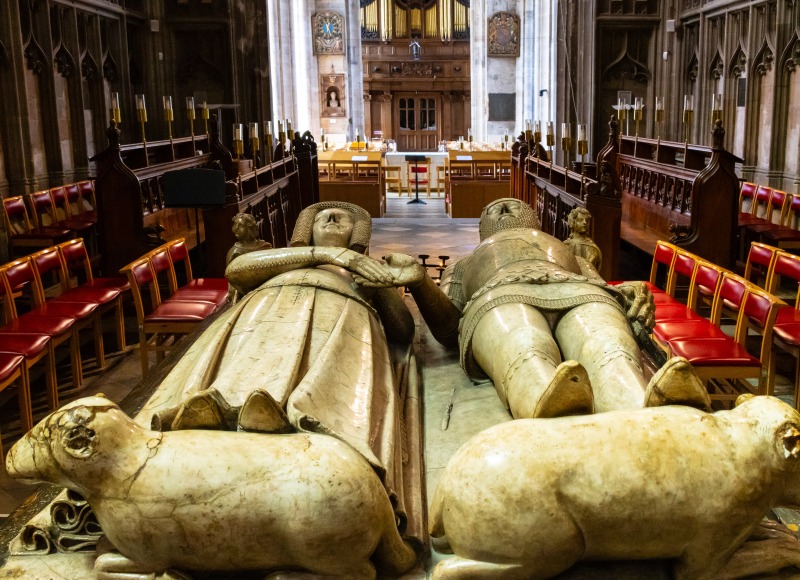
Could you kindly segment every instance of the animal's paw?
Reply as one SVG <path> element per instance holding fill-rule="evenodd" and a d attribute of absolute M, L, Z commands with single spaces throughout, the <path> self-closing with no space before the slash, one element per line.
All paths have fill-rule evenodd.
<path fill-rule="evenodd" d="M 133 561 L 116 551 L 110 551 L 99 556 L 95 561 L 94 569 L 98 580 L 192 580 L 191 576 L 178 571 L 168 570 L 162 572 L 142 571 L 143 566 Z"/>

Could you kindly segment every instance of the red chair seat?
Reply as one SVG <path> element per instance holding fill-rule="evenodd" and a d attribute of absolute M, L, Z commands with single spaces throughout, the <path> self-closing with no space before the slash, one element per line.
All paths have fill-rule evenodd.
<path fill-rule="evenodd" d="M 63 302 L 49 301 L 26 313 L 26 316 L 48 316 L 69 317 L 81 320 L 92 316 L 99 306 L 99 303 L 89 302 Z"/>
<path fill-rule="evenodd" d="M 657 303 L 656 306 L 655 318 L 657 323 L 669 320 L 680 320 L 680 321 L 692 319 L 701 320 L 707 320 L 698 314 L 694 310 L 679 302 L 675 303 Z"/>
<path fill-rule="evenodd" d="M 665 343 L 670 343 L 675 340 L 688 339 L 692 338 L 697 339 L 723 339 L 729 337 L 721 329 L 705 319 L 690 319 L 688 320 L 673 320 L 656 323 L 653 333 L 660 342 Z"/>
<path fill-rule="evenodd" d="M 144 317 L 145 323 L 155 323 L 162 322 L 169 323 L 182 322 L 182 321 L 195 323 L 203 320 L 215 312 L 217 308 L 215 304 L 208 302 L 192 302 L 174 301 L 170 299 L 160 305 L 149 314 Z"/>
<path fill-rule="evenodd" d="M 10 333 L 6 334 L 0 333 L 0 351 L 18 353 L 23 355 L 27 358 L 33 358 L 46 349 L 51 340 L 50 336 L 46 334 L 12 334 Z"/>
<path fill-rule="evenodd" d="M 193 301 L 208 302 L 220 306 L 226 302 L 228 293 L 227 288 L 224 292 L 217 290 L 213 290 L 195 289 L 183 287 L 170 297 L 169 300 L 182 301 Z"/>
<path fill-rule="evenodd" d="M 789 323 L 791 324 L 775 325 L 773 328 L 773 332 L 775 336 L 788 345 L 797 347 L 800 346 L 800 323 Z"/>
<path fill-rule="evenodd" d="M 84 283 L 79 287 L 102 288 L 106 288 L 119 290 L 122 293 L 130 291 L 130 284 L 125 277 L 102 277 L 98 278 L 94 278 L 91 282 Z"/>
<path fill-rule="evenodd" d="M 10 321 L 5 325 L 0 328 L 0 333 L 29 333 L 46 334 L 50 336 L 60 336 L 70 331 L 76 322 L 76 318 L 63 316 L 41 316 L 25 314 Z"/>
<path fill-rule="evenodd" d="M 694 366 L 702 367 L 709 366 L 762 367 L 759 359 L 749 354 L 746 349 L 729 337 L 725 339 L 693 339 L 675 340 L 670 342 L 670 351 L 672 356 L 681 356 L 685 358 Z"/>
<path fill-rule="evenodd" d="M 67 302 L 92 302 L 100 304 L 106 304 L 117 299 L 121 293 L 119 289 L 82 286 L 67 290 L 55 298 L 49 300 L 48 303 Z"/>
<path fill-rule="evenodd" d="M 774 244 L 782 242 L 800 241 L 800 230 L 796 230 L 789 228 L 779 228 L 777 229 L 768 231 L 764 233 L 763 238 L 765 242 Z"/>
<path fill-rule="evenodd" d="M 21 354 L 6 352 L 0 352 L 0 381 L 5 381 L 15 373 L 24 363 L 25 357 Z"/>

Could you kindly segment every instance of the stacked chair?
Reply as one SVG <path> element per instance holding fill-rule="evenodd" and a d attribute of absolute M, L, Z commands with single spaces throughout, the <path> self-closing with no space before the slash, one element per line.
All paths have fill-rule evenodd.
<path fill-rule="evenodd" d="M 173 348 L 179 337 L 192 333 L 211 315 L 218 311 L 227 302 L 228 286 L 226 278 L 193 278 L 186 245 L 184 239 L 178 239 L 158 247 L 121 269 L 128 279 L 136 308 L 139 336 L 142 371 L 145 377 L 149 371 L 149 351 L 155 351 L 157 361 L 162 360 L 165 353 Z M 179 285 L 174 264 L 184 262 L 185 279 L 184 285 Z M 166 278 L 163 293 L 159 284 Z"/>

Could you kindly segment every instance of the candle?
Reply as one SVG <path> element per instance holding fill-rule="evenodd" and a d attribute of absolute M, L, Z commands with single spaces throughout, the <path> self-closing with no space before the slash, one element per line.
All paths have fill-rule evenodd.
<path fill-rule="evenodd" d="M 117 124 L 121 123 L 121 115 L 119 103 L 119 96 L 118 92 L 112 92 L 110 95 L 110 105 L 111 119 L 115 121 Z"/>
<path fill-rule="evenodd" d="M 554 144 L 555 140 L 553 121 L 548 121 L 546 127 L 547 131 L 546 136 L 546 140 L 547 146 L 552 148 Z"/>
<path fill-rule="evenodd" d="M 248 125 L 249 136 L 251 140 L 254 139 L 258 139 L 258 123 L 256 122 L 250 122 Z"/>
<path fill-rule="evenodd" d="M 587 129 L 586 124 L 579 124 L 577 129 L 578 149 L 578 155 L 585 155 L 588 151 L 587 133 Z"/>
<path fill-rule="evenodd" d="M 186 100 L 186 108 L 190 110 L 194 110 L 195 109 L 194 98 L 192 97 L 187 97 Z"/>
<path fill-rule="evenodd" d="M 203 101 L 200 106 L 201 108 L 201 113 L 202 117 L 205 121 L 209 119 L 209 110 L 206 101 Z"/>
<path fill-rule="evenodd" d="M 168 122 L 172 122 L 174 120 L 173 113 L 172 104 L 172 100 L 171 96 L 163 96 L 163 103 L 165 118 Z M 171 127 L 170 129 L 170 137 L 171 135 Z"/>
<path fill-rule="evenodd" d="M 571 127 L 570 123 L 563 122 L 561 130 L 562 132 L 561 147 L 562 151 L 569 151 L 571 148 Z"/>
<path fill-rule="evenodd" d="M 271 121 L 267 121 L 266 125 L 265 134 L 267 136 L 272 136 L 273 132 L 272 131 L 272 123 Z"/>
<path fill-rule="evenodd" d="M 237 141 L 243 140 L 242 139 L 243 127 L 241 123 L 234 123 L 233 126 L 233 139 Z"/>
<path fill-rule="evenodd" d="M 531 129 L 531 121 L 532 120 L 528 119 L 525 121 L 525 125 L 526 131 L 530 131 Z M 538 121 L 537 122 L 538 124 Z"/>
<path fill-rule="evenodd" d="M 663 97 L 658 97 L 658 95 L 655 99 L 655 122 L 659 123 L 663 122 L 664 116 L 664 101 Z"/>
<path fill-rule="evenodd" d="M 620 98 L 617 104 L 617 112 L 618 120 L 624 121 L 626 117 L 626 104 L 624 100 Z"/>
<path fill-rule="evenodd" d="M 722 105 L 722 98 L 721 94 L 712 95 L 712 122 L 716 122 L 717 120 L 721 119 Z"/>
<path fill-rule="evenodd" d="M 136 96 L 135 94 L 136 106 L 137 110 L 141 111 L 146 110 L 145 99 L 145 95 L 143 94 L 137 94 Z"/>
<path fill-rule="evenodd" d="M 634 103 L 634 120 L 638 122 L 642 120 L 643 109 L 644 107 L 643 98 L 639 97 L 636 97 Z"/>
<path fill-rule="evenodd" d="M 694 100 L 693 95 L 685 95 L 684 100 L 683 123 L 688 125 L 692 122 L 694 107 Z"/>

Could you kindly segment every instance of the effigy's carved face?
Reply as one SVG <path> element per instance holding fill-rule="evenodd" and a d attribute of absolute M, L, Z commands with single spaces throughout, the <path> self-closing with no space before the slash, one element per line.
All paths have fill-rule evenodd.
<path fill-rule="evenodd" d="M 480 221 L 480 232 L 482 240 L 502 230 L 516 228 L 528 228 L 535 229 L 539 227 L 538 221 L 530 206 L 516 199 L 506 198 L 494 202 L 485 209 Z"/>
<path fill-rule="evenodd" d="M 354 226 L 354 222 L 353 218 L 349 212 L 345 210 L 337 208 L 331 208 L 320 211 L 316 214 L 312 231 L 312 245 L 317 246 L 348 247 Z"/>

